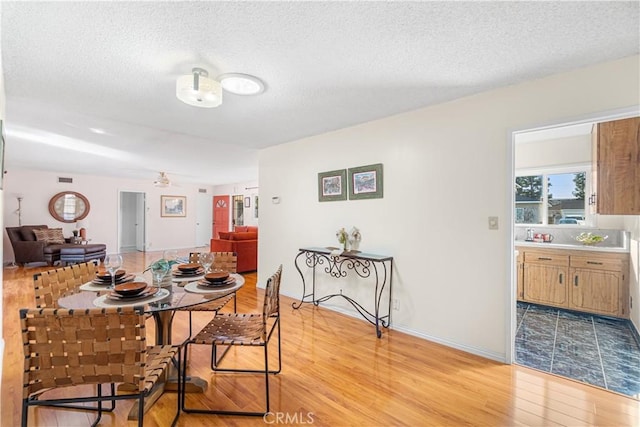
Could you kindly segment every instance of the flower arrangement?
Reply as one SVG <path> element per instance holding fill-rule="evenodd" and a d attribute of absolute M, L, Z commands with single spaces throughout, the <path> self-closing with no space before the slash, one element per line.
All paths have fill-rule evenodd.
<path fill-rule="evenodd" d="M 336 232 L 336 236 L 339 242 L 343 245 L 343 248 L 346 252 L 347 248 L 348 238 L 349 237 L 347 232 L 346 232 L 345 228 L 341 228 Z"/>
<path fill-rule="evenodd" d="M 354 227 L 348 233 L 343 226 L 336 232 L 336 236 L 338 240 L 343 246 L 343 250 L 346 251 L 349 249 L 355 250 L 360 242 L 362 237 L 360 232 L 358 228 Z"/>

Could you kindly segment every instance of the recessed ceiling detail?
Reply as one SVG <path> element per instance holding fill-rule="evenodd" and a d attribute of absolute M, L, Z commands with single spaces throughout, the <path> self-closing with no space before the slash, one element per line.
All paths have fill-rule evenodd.
<path fill-rule="evenodd" d="M 265 89 L 264 83 L 256 77 L 251 75 L 238 73 L 227 73 L 229 74 L 224 74 L 218 77 L 224 90 L 231 93 L 239 95 L 254 95 L 261 94 Z"/>

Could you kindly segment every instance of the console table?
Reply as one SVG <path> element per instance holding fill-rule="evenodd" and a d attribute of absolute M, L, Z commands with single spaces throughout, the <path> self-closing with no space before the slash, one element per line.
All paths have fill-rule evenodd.
<path fill-rule="evenodd" d="M 321 303 L 335 297 L 341 297 L 347 300 L 360 314 L 366 320 L 376 326 L 376 333 L 378 338 L 382 336 L 381 327 L 388 328 L 390 319 L 392 275 L 392 265 L 393 257 L 389 256 L 363 253 L 356 251 L 348 251 L 335 255 L 331 252 L 336 248 L 316 247 L 300 248 L 294 262 L 297 269 L 302 279 L 303 289 L 302 297 L 299 302 L 292 303 L 293 309 L 299 309 L 303 303 L 312 303 L 317 306 Z M 345 278 L 349 272 L 353 272 L 358 276 L 365 279 L 373 277 L 375 281 L 374 300 L 373 312 L 366 309 L 359 302 L 341 292 L 316 298 L 316 270 L 317 266 L 323 267 L 324 272 L 335 278 Z M 301 258 L 307 267 L 312 269 L 312 281 L 310 290 L 307 290 L 307 285 L 302 271 L 299 264 Z M 380 314 L 380 305 L 387 283 L 388 287 L 389 302 L 386 314 Z"/>

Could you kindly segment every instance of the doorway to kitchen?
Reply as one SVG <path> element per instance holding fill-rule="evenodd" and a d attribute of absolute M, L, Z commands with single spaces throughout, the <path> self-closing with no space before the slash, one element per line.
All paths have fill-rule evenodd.
<path fill-rule="evenodd" d="M 520 365 L 572 379 L 640 399 L 640 337 L 632 320 L 639 317 L 637 308 L 631 308 L 631 315 L 620 317 L 581 312 L 534 302 L 523 296 L 522 281 L 518 284 L 518 277 L 524 267 L 522 259 L 518 259 L 516 239 L 524 240 L 528 234 L 544 236 L 550 234 L 576 237 L 582 231 L 596 231 L 603 228 L 629 230 L 636 236 L 640 231 L 640 218 L 591 214 L 589 204 L 591 163 L 592 153 L 591 128 L 594 123 L 616 120 L 637 115 L 637 108 L 602 115 L 581 121 L 513 133 L 513 182 L 516 188 L 512 201 L 512 229 L 514 256 L 513 298 L 511 316 L 513 352 L 511 360 Z M 561 267 L 543 270 L 554 273 L 566 285 L 569 278 Z M 638 274 L 627 269 L 626 274 L 630 275 L 629 285 L 638 287 Z M 639 266 L 638 249 L 631 250 L 631 265 Z M 572 178 L 563 183 L 549 177 L 560 177 L 563 173 Z"/>

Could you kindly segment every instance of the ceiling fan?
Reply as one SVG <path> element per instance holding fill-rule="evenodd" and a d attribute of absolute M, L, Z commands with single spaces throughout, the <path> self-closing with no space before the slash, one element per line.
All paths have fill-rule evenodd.
<path fill-rule="evenodd" d="M 172 184 L 165 172 L 159 172 L 159 174 L 157 178 L 153 183 L 155 187 L 163 188 L 168 187 Z"/>

